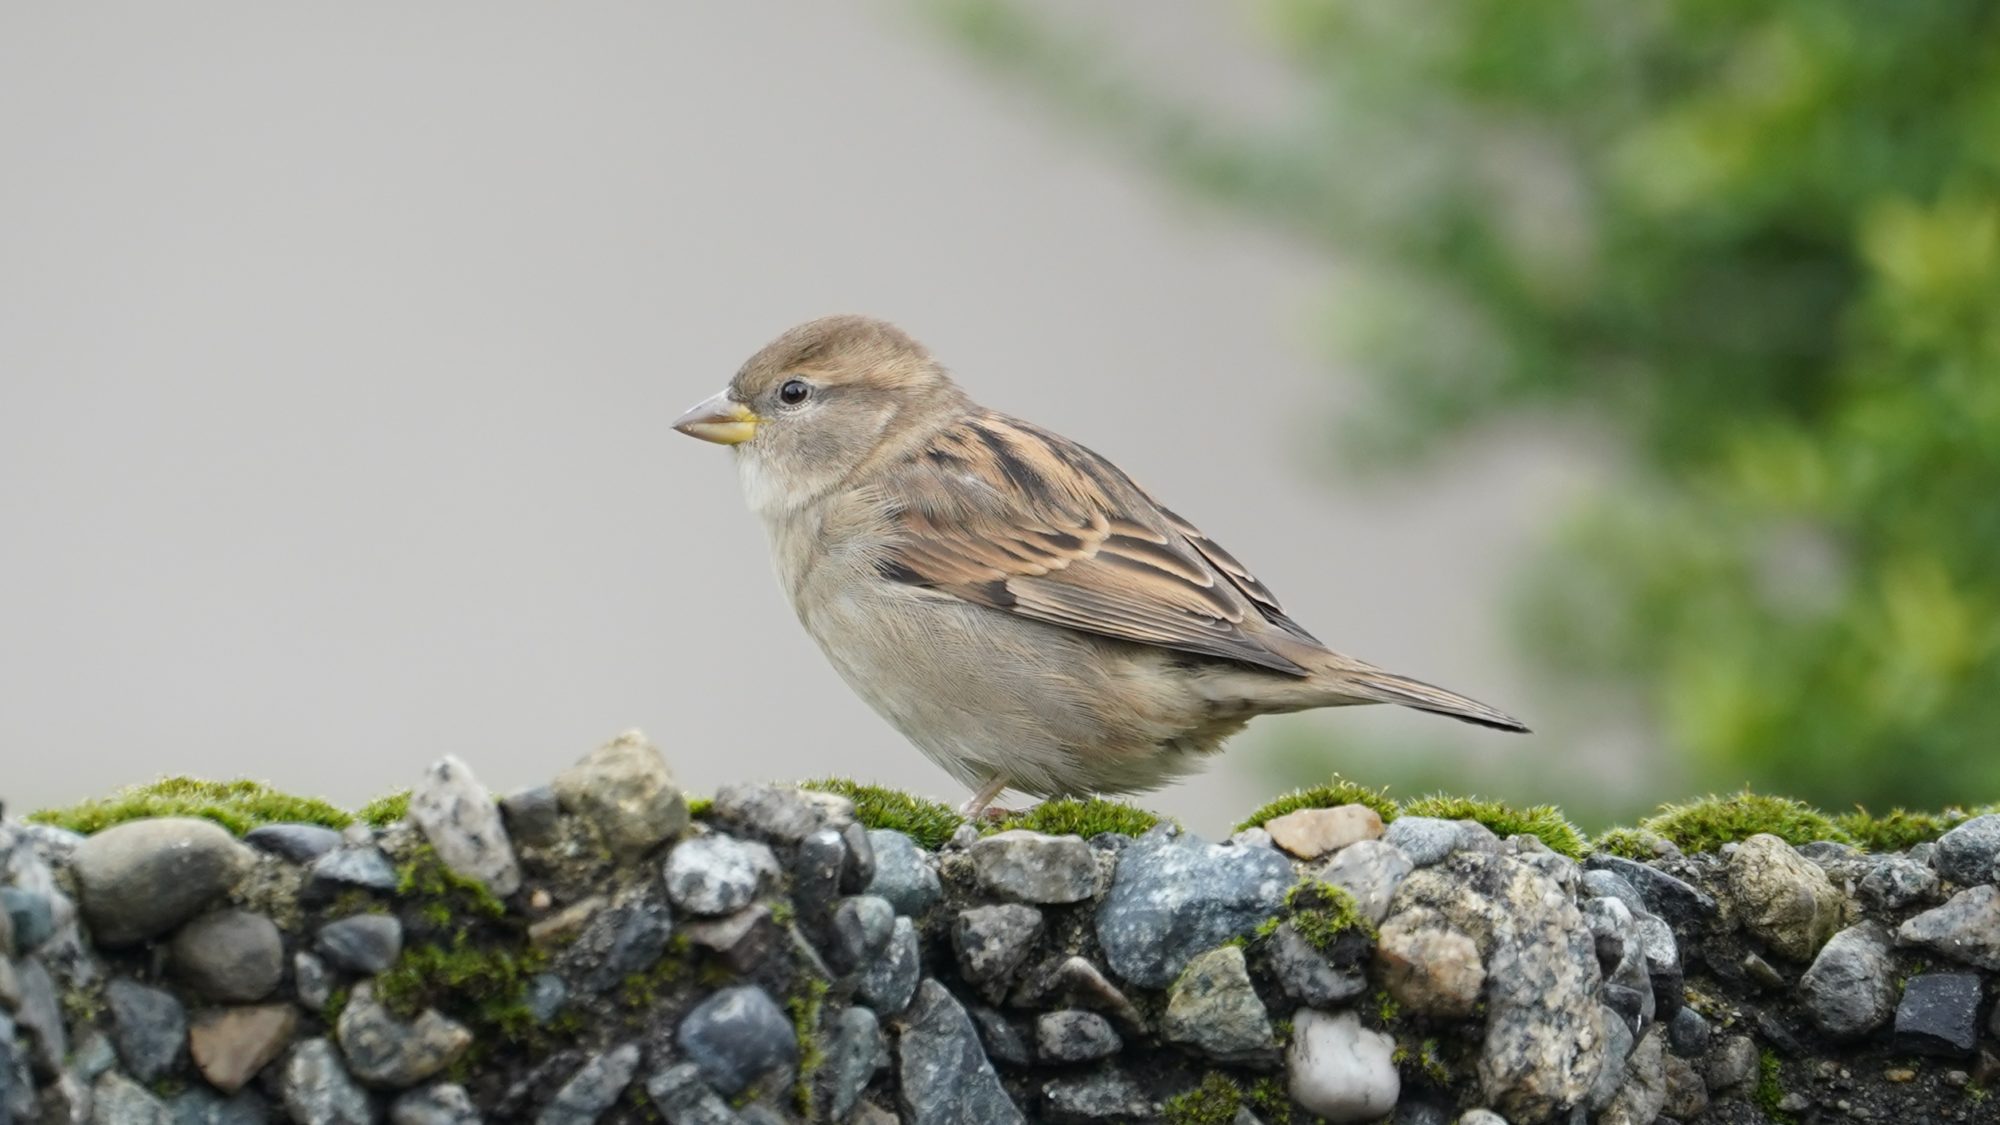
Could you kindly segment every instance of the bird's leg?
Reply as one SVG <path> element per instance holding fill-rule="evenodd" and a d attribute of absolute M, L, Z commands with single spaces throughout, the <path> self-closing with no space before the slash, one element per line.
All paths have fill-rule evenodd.
<path fill-rule="evenodd" d="M 992 778 L 968 799 L 959 809 L 959 815 L 967 820 L 975 820 L 983 814 L 987 808 L 1008 786 L 1010 779 L 1004 775 L 999 775 Z"/>

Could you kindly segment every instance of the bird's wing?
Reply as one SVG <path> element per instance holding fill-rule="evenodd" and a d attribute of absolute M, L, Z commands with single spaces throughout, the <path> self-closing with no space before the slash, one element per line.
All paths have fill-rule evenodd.
<path fill-rule="evenodd" d="M 896 530 L 877 564 L 884 578 L 947 592 L 968 602 L 1099 635 L 1196 654 L 1225 658 L 1303 677 L 1308 670 L 1285 653 L 1323 649 L 1283 613 L 1274 596 L 1227 553 L 1181 518 L 1161 508 L 1113 464 L 1084 447 L 1018 420 L 988 412 L 948 428 L 904 464 L 885 493 Z"/>

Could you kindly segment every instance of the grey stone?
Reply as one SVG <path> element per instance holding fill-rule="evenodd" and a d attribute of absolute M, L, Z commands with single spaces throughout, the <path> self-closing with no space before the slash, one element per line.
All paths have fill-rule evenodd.
<path fill-rule="evenodd" d="M 683 1063 L 657 1071 L 646 1079 L 646 1088 L 649 1099 L 671 1125 L 735 1125 L 740 1119 L 702 1079 L 700 1070 L 694 1063 Z"/>
<path fill-rule="evenodd" d="M 375 1114 L 367 1093 L 359 1087 L 345 1069 L 331 1041 L 325 1038 L 316 1038 L 300 1043 L 286 1060 L 280 1085 L 282 1100 L 295 1125 L 374 1125 Z"/>
<path fill-rule="evenodd" d="M 108 1038 L 101 1031 L 89 1030 L 73 1050 L 68 1067 L 69 1071 L 86 1084 L 94 1082 L 98 1076 L 117 1066 L 119 1061 L 115 1050 Z"/>
<path fill-rule="evenodd" d="M 833 967 L 844 974 L 869 965 L 877 960 L 891 939 L 896 918 L 895 912 L 886 899 L 870 895 L 857 895 L 843 899 L 835 909 L 824 948 Z"/>
<path fill-rule="evenodd" d="M 2000 860 L 2000 813 L 1972 817 L 1938 837 L 1931 861 L 1932 865 L 1943 878 L 1962 887 L 1994 882 L 2000 872 L 1996 872 L 1996 860 Z"/>
<path fill-rule="evenodd" d="M 1393 1057 L 1396 1045 L 1393 1036 L 1362 1027 L 1356 1014 L 1350 1010 L 1332 1014 L 1304 1008 L 1295 1015 L 1293 1038 L 1285 1056 L 1291 1098 L 1309 1112 L 1336 1123 L 1370 1121 L 1383 1117 L 1395 1107 L 1401 1092 L 1400 1079 Z"/>
<path fill-rule="evenodd" d="M 1888 932 L 1878 923 L 1868 922 L 1839 931 L 1823 948 L 1799 981 L 1798 992 L 1808 1016 L 1824 1031 L 1839 1038 L 1854 1038 L 1872 1033 L 1890 1018 L 1897 1006 Z"/>
<path fill-rule="evenodd" d="M 1492 830 L 1476 820 L 1460 819 L 1453 822 L 1458 826 L 1459 837 L 1457 847 L 1461 851 L 1473 851 L 1481 854 L 1496 855 L 1505 854 L 1507 850 L 1503 842 Z"/>
<path fill-rule="evenodd" d="M 1427 867 L 1441 862 L 1460 847 L 1461 833 L 1457 822 L 1438 818 L 1418 816 L 1401 816 L 1385 827 L 1383 842 L 1400 849 L 1415 867 Z"/>
<path fill-rule="evenodd" d="M 324 962 L 312 953 L 301 951 L 293 956 L 293 990 L 298 1000 L 308 1008 L 317 1009 L 323 1008 L 332 998 L 333 980 Z"/>
<path fill-rule="evenodd" d="M 861 1001 L 882 1015 L 893 1017 L 907 1007 L 915 992 L 921 975 L 920 948 L 914 925 L 910 917 L 897 917 L 894 922 L 889 943 L 883 955 L 863 967 L 857 986 L 857 994 Z"/>
<path fill-rule="evenodd" d="M 796 846 L 816 831 L 831 828 L 837 833 L 854 820 L 854 806 L 849 798 L 785 786 L 765 784 L 738 784 L 725 786 L 716 793 L 709 815 L 712 819 L 752 837 L 783 846 Z"/>
<path fill-rule="evenodd" d="M 811 832 L 797 844 L 791 867 L 791 897 L 800 914 L 810 926 L 818 926 L 825 921 L 839 895 L 841 875 L 847 863 L 845 842 L 839 829 L 827 828 Z"/>
<path fill-rule="evenodd" d="M 682 924 L 680 930 L 692 944 L 715 951 L 723 962 L 739 973 L 747 973 L 764 963 L 783 941 L 783 932 L 774 920 L 770 908 L 762 904 L 756 904 L 722 918 L 696 920 Z"/>
<path fill-rule="evenodd" d="M 1019 1125 L 1025 1120 L 1000 1083 L 977 1038 L 965 1010 L 938 981 L 927 979 L 921 984 L 899 1041 L 899 1092 L 905 1119 L 911 1125 L 955 1125 L 977 1121 L 985 1125 Z"/>
<path fill-rule="evenodd" d="M 1789 844 L 1774 835 L 1756 834 L 1739 843 L 1726 862 L 1729 891 L 1745 928 L 1779 955 L 1795 961 L 1810 961 L 1839 925 L 1843 911 L 1842 897 L 1821 869 L 1800 856 Z"/>
<path fill-rule="evenodd" d="M 1241 946 L 1227 945 L 1197 955 L 1171 986 L 1163 1022 L 1163 1036 L 1169 1041 L 1189 1045 L 1210 1057 L 1225 1061 L 1246 1061 L 1270 1057 L 1276 1049 L 1273 1027 L 1249 977 L 1245 957 Z"/>
<path fill-rule="evenodd" d="M 970 983 L 1005 982 L 1026 957 L 1033 944 L 1041 934 L 1044 926 L 1043 914 L 1034 907 L 1021 904 L 1006 904 L 971 908 L 960 912 L 954 923 L 951 936 L 963 976 Z"/>
<path fill-rule="evenodd" d="M 844 825 L 839 829 L 846 853 L 839 888 L 845 894 L 865 893 L 875 877 L 876 861 L 869 830 L 857 821 Z"/>
<path fill-rule="evenodd" d="M 597 831 L 617 858 L 628 860 L 638 858 L 685 831 L 690 820 L 685 796 L 658 750 L 638 731 L 629 731 L 585 756 L 554 780 L 553 786 L 562 807 L 579 815 Z"/>
<path fill-rule="evenodd" d="M 1042 1058 L 1058 1062 L 1080 1062 L 1109 1057 L 1122 1049 L 1122 1041 L 1107 1019 L 1095 1013 L 1073 1009 L 1042 1013 L 1036 1020 L 1035 1033 L 1037 1051 Z"/>
<path fill-rule="evenodd" d="M 254 1089 L 241 1090 L 226 1098 L 200 1086 L 193 1086 L 168 1099 L 168 1105 L 175 1125 L 264 1125 L 278 1118 L 264 1097 Z"/>
<path fill-rule="evenodd" d="M 1619 874 L 1604 869 L 1585 869 L 1581 877 L 1581 887 L 1584 894 L 1592 899 L 1608 899 L 1616 901 L 1623 905 L 1631 916 L 1649 913 L 1649 907 L 1629 881 Z"/>
<path fill-rule="evenodd" d="M 135 944 L 174 929 L 229 892 L 253 864 L 252 853 L 225 830 L 210 821 L 191 818 L 162 818 L 125 822 L 89 837 L 76 851 L 71 869 L 79 884 L 83 916 L 98 943 L 113 948 Z"/>
<path fill-rule="evenodd" d="M 463 761 L 449 754 L 432 764 L 411 794 L 408 814 L 431 844 L 443 866 L 461 876 L 480 883 L 496 896 L 507 897 L 520 888 L 521 871 L 494 797 Z"/>
<path fill-rule="evenodd" d="M 1636 1034 L 1615 1009 L 1607 1006 L 1602 1024 L 1605 1041 L 1601 1065 L 1584 1103 L 1593 1113 L 1601 1113 L 1616 1096 L 1626 1074 L 1625 1061 L 1636 1044 Z"/>
<path fill-rule="evenodd" d="M 1483 1101 L 1513 1118 L 1541 1120 L 1560 1107 L 1577 1104 L 1590 1089 L 1603 1062 L 1603 1009 L 1597 999 L 1599 974 L 1593 940 L 1577 909 L 1545 875 L 1513 858 L 1461 851 L 1440 864 L 1413 872 L 1398 889 L 1390 918 L 1415 907 L 1427 907 L 1473 940 L 1486 971 L 1486 1031 L 1476 1066 Z"/>
<path fill-rule="evenodd" d="M 439 1082 L 412 1089 L 398 1096 L 391 1104 L 389 1115 L 390 1125 L 481 1125 L 483 1119 L 465 1088 L 455 1083 Z"/>
<path fill-rule="evenodd" d="M 172 1115 L 165 1103 L 139 1084 L 119 1073 L 113 1071 L 104 1074 L 95 1082 L 92 1092 L 92 1125 L 174 1125 Z"/>
<path fill-rule="evenodd" d="M 317 950 L 335 965 L 357 974 L 370 975 L 381 972 L 395 963 L 402 950 L 403 926 L 395 916 L 383 914 L 359 914 L 330 922 L 319 929 L 315 943 Z"/>
<path fill-rule="evenodd" d="M 169 993 L 118 977 L 108 983 L 105 996 L 111 1019 L 112 1032 L 120 1060 L 130 1073 L 142 1082 L 151 1083 L 174 1071 L 182 1063 L 188 1033 L 186 1013 L 181 1003 Z"/>
<path fill-rule="evenodd" d="M 10 886 L 0 888 L 0 915 L 4 915 L 10 938 L 0 950 L 0 955 L 29 954 L 35 951 L 55 933 L 54 913 L 50 896 L 41 892 Z"/>
<path fill-rule="evenodd" d="M 1363 961 L 1338 966 L 1330 956 L 1313 945 L 1298 932 L 1294 924 L 1287 921 L 1274 930 L 1266 946 L 1268 964 L 1287 996 L 1304 1005 L 1321 1008 L 1334 1008 L 1349 1002 L 1368 990 Z"/>
<path fill-rule="evenodd" d="M 1672 930 L 1664 920 L 1648 913 L 1635 919 L 1635 931 L 1644 968 L 1660 1019 L 1669 1019 L 1685 1002 L 1684 974 L 1681 964 L 1678 943 Z"/>
<path fill-rule="evenodd" d="M 351 888 L 383 893 L 394 891 L 400 880 L 395 868 L 378 847 L 368 845 L 359 847 L 346 847 L 325 854 L 311 864 L 302 894 L 308 901 L 326 901 Z"/>
<path fill-rule="evenodd" d="M 1290 861 L 1274 850 L 1210 844 L 1158 828 L 1128 846 L 1121 856 L 1111 887 L 1099 902 L 1095 918 L 1096 931 L 1111 970 L 1128 982 L 1147 988 L 1163 988 L 1179 975 L 1194 955 L 1251 932 L 1279 913 L 1294 878 Z"/>
<path fill-rule="evenodd" d="M 532 1020 L 538 1026 L 546 1025 L 563 1009 L 568 999 L 568 985 L 560 975 L 546 972 L 534 975 L 528 982 L 523 1002 L 528 1009 Z"/>
<path fill-rule="evenodd" d="M 1700 1120 L 1707 1111 L 1710 1101 L 1705 1082 L 1694 1063 L 1676 1053 L 1669 1053 L 1664 1057 L 1662 1066 L 1664 1085 L 1662 1113 L 1676 1121 Z"/>
<path fill-rule="evenodd" d="M 1312 878 L 1340 887 L 1354 898 L 1357 910 L 1372 923 L 1379 924 L 1387 915 L 1395 890 L 1415 867 L 1402 849 L 1381 840 L 1362 840 L 1340 850 L 1313 872 Z"/>
<path fill-rule="evenodd" d="M 1711 1040 L 1711 1030 L 1705 1018 L 1692 1008 L 1684 1006 L 1676 1012 L 1667 1025 L 1668 1045 L 1675 1054 L 1684 1058 L 1699 1059 L 1707 1053 Z"/>
<path fill-rule="evenodd" d="M 338 831 L 321 825 L 284 823 L 260 825 L 252 828 L 242 836 L 243 842 L 259 850 L 296 863 L 310 863 L 340 846 L 342 838 Z"/>
<path fill-rule="evenodd" d="M 1602 852 L 1595 852 L 1586 859 L 1586 881 L 1590 870 L 1608 871 L 1619 876 L 1635 889 L 1641 898 L 1646 911 L 1660 916 L 1675 926 L 1690 925 L 1713 917 L 1720 908 L 1713 897 L 1686 882 L 1652 866 Z"/>
<path fill-rule="evenodd" d="M 1058 1123 L 1113 1121 L 1125 1122 L 1155 1118 L 1161 1108 L 1136 1082 L 1120 1071 L 1108 1069 L 1081 1076 L 1056 1078 L 1044 1083 L 1042 1092 L 1046 1121 Z"/>
<path fill-rule="evenodd" d="M 1458 1117 L 1455 1125 L 1508 1125 L 1507 1119 L 1492 1111 L 1481 1108 L 1475 1108 L 1467 1111 Z"/>
<path fill-rule="evenodd" d="M 1976 974 L 1931 972 L 1909 977 L 1895 1012 L 1894 1035 L 1899 1048 L 1932 1055 L 1951 1057 L 1971 1056 L 1978 1040 L 1977 1011 L 1981 1001 L 1981 980 Z"/>
<path fill-rule="evenodd" d="M 598 994 L 621 984 L 628 975 L 650 969 L 662 956 L 672 935 L 672 920 L 666 903 L 641 891 L 593 915 L 578 938 L 567 947 L 558 958 L 559 967 L 585 991 Z"/>
<path fill-rule="evenodd" d="M 1930 898 L 1937 892 L 1939 880 L 1935 872 L 1927 866 L 1897 854 L 1879 858 L 1861 879 L 1858 885 L 1858 894 L 1864 904 L 1877 911 L 1898 911 Z"/>
<path fill-rule="evenodd" d="M 236 1003 L 260 1001 L 274 990 L 284 974 L 283 939 L 273 920 L 261 913 L 231 909 L 207 914 L 181 927 L 169 947 L 175 973 L 203 996 L 213 1000 Z"/>
<path fill-rule="evenodd" d="M 761 1076 L 777 1068 L 792 1069 L 798 1063 L 798 1044 L 791 1020 L 763 989 L 750 984 L 719 990 L 690 1011 L 678 1027 L 677 1040 L 685 1055 L 699 1066 L 704 1077 L 724 1096 L 735 1096 Z"/>
<path fill-rule="evenodd" d="M 515 791 L 500 801 L 500 811 L 510 838 L 524 846 L 537 847 L 554 843 L 559 838 L 561 819 L 560 800 L 553 786 L 536 786 Z"/>
<path fill-rule="evenodd" d="M 671 850 L 665 865 L 665 886 L 674 905 L 691 913 L 709 916 L 729 914 L 747 907 L 781 872 L 776 858 L 767 845 L 719 834 L 709 834 L 686 839 Z"/>
<path fill-rule="evenodd" d="M 27 1033 L 30 1047 L 30 1058 L 39 1073 L 52 1073 L 60 1069 L 69 1052 L 67 1032 L 53 980 L 39 959 L 27 958 L 18 963 L 17 974 L 20 1002 L 13 1015 L 21 1031 Z"/>
<path fill-rule="evenodd" d="M 1012 1067 L 1025 1067 L 1034 1062 L 1027 1039 L 1013 1023 L 1000 1013 L 992 1009 L 976 1005 L 968 1009 L 969 1015 L 988 1056 L 995 1062 Z"/>
<path fill-rule="evenodd" d="M 1034 904 L 1065 904 L 1083 901 L 1094 895 L 1099 877 L 1095 852 L 1078 836 L 1050 836 L 1023 830 L 1011 830 L 980 839 L 968 850 L 979 885 L 994 895 Z"/>
<path fill-rule="evenodd" d="M 246 1085 L 287 1046 L 298 1023 L 298 1010 L 289 1004 L 274 1004 L 212 1008 L 200 1012 L 190 1026 L 188 1036 L 189 1053 L 202 1076 L 213 1088 L 232 1094 Z"/>
<path fill-rule="evenodd" d="M 634 1042 L 592 1056 L 582 1065 L 535 1117 L 537 1125 L 591 1125 L 613 1106 L 633 1078 L 640 1061 L 640 1046 Z"/>
<path fill-rule="evenodd" d="M 832 1121 L 844 1121 L 853 1110 L 861 1094 L 875 1073 L 887 1063 L 887 1045 L 875 1014 L 864 1008 L 845 1008 L 834 1017 L 825 1035 L 826 1045 L 820 1075 L 823 1102 Z"/>
<path fill-rule="evenodd" d="M 1590 929 L 1601 971 L 1609 976 L 1625 961 L 1627 946 L 1637 941 L 1635 920 L 1627 905 L 1620 898 L 1598 897 L 1584 901 L 1581 910 L 1586 926 Z"/>
<path fill-rule="evenodd" d="M 1640 1039 L 1625 1061 L 1623 1081 L 1598 1120 L 1601 1125 L 1651 1125 L 1662 1111 L 1666 1097 L 1665 1054 L 1660 1034 L 1647 1034 Z"/>
<path fill-rule="evenodd" d="M 1748 1093 L 1755 1084 L 1759 1074 L 1760 1053 L 1754 1041 L 1748 1035 L 1728 1035 L 1719 1040 L 1703 1065 L 1703 1075 L 1710 1093 L 1721 1096 L 1740 1095 Z"/>
<path fill-rule="evenodd" d="M 942 886 L 928 856 L 905 834 L 891 830 L 870 830 L 865 834 L 873 850 L 875 871 L 866 891 L 889 901 L 899 914 L 920 918 L 942 898 Z"/>
<path fill-rule="evenodd" d="M 2000 971 L 2000 887 L 1984 885 L 1958 892 L 1942 905 L 1914 916 L 1903 923 L 1896 933 L 1896 945 L 1923 947 L 1956 961 L 1991 971 Z"/>
<path fill-rule="evenodd" d="M 335 1033 L 342 1052 L 354 1075 L 369 1085 L 405 1088 L 432 1078 L 454 1062 L 471 1046 L 473 1036 L 467 1028 L 429 1008 L 407 1022 L 398 1019 L 374 997 L 371 982 L 356 983 L 351 995 L 336 1022 Z"/>
<path fill-rule="evenodd" d="M 1121 990 L 1093 963 L 1080 955 L 1065 958 L 1057 966 L 1049 982 L 1072 1002 L 1107 1013 L 1130 1030 L 1142 1033 L 1147 1030 L 1146 1021 L 1127 995 Z"/>

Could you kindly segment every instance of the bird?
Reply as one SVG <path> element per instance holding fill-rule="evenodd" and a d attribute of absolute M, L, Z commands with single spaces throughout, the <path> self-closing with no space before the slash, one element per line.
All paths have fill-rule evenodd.
<path fill-rule="evenodd" d="M 691 408 L 673 424 L 679 433 L 731 448 L 743 496 L 766 530 L 777 576 L 800 622 L 851 689 L 938 766 L 972 791 L 960 815 L 977 818 L 1008 790 L 1042 798 L 1144 793 L 1197 770 L 1255 716 L 1358 704 L 1397 704 L 1504 731 L 1527 732 L 1520 720 L 1481 702 L 1335 652 L 1291 618 L 1265 584 L 1217 542 L 1158 501 L 1111 461 L 1067 437 L 976 403 L 922 344 L 883 319 L 845 315 L 815 319 L 784 332 L 748 359 L 721 392 Z"/>

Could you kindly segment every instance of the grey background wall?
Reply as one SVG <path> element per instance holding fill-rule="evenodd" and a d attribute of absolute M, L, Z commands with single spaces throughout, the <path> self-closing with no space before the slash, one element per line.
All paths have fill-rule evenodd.
<path fill-rule="evenodd" d="M 0 795 L 14 808 L 64 801 L 165 772 L 254 776 L 350 802 L 403 783 L 439 752 L 461 753 L 498 787 L 537 781 L 621 727 L 645 727 L 699 789 L 729 778 L 848 773 L 958 798 L 955 788 L 845 691 L 789 616 L 723 453 L 673 435 L 665 424 L 788 323 L 830 311 L 892 317 L 931 343 L 980 398 L 1076 436 L 1114 457 L 1247 560 L 1330 643 L 1533 714 L 1533 698 L 1498 646 L 1498 599 L 1539 514 L 1576 485 L 1586 460 L 1540 434 L 1493 440 L 1396 486 L 1328 477 L 1328 424 L 1354 393 L 1313 355 L 1309 310 L 1339 279 L 1275 238 L 1221 224 L 1080 141 L 955 57 L 897 6 L 791 2 L 773 5 L 0 5 L 0 762 Z M 1154 65 L 1213 60 L 1219 40 L 1243 60 L 1212 75 L 1254 105 L 1274 89 L 1235 5 L 1204 5 L 1165 25 L 1126 3 L 1098 16 Z M 1238 755 L 1150 803 L 1213 830 L 1267 786 Z M 1264 719 L 1243 742 L 1324 722 L 1390 735 L 1433 720 L 1409 714 Z M 1475 765 L 1518 745 L 1455 727 L 1433 732 Z"/>

